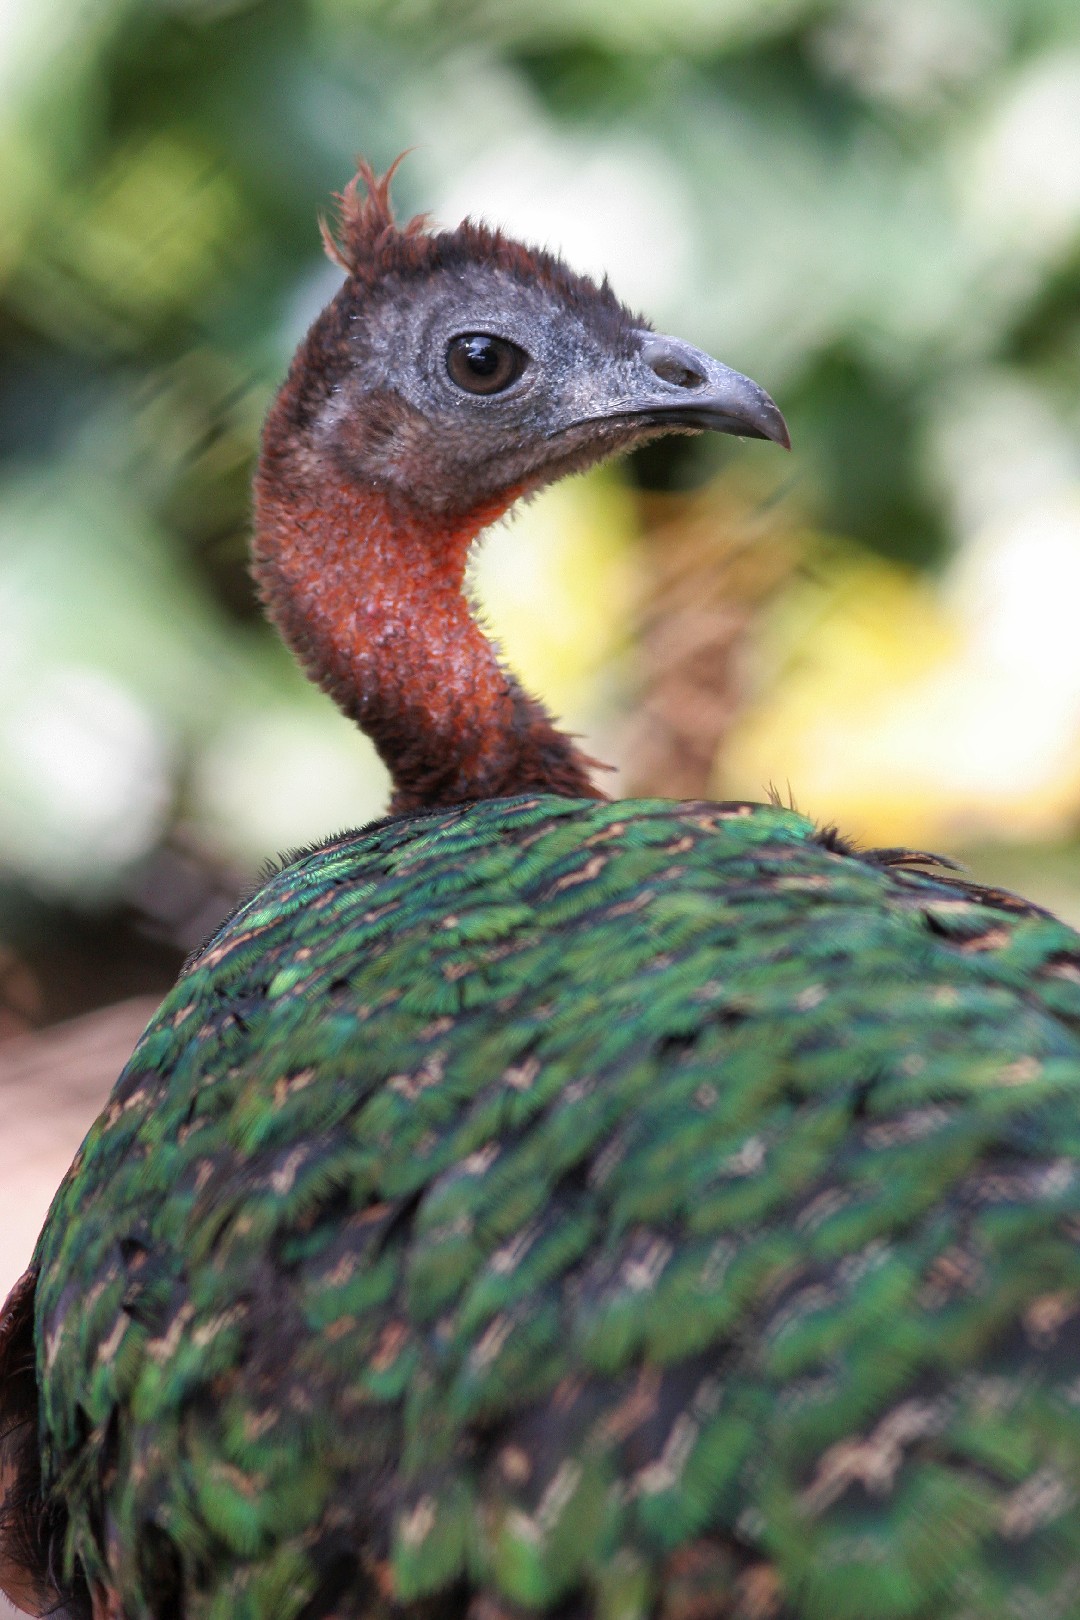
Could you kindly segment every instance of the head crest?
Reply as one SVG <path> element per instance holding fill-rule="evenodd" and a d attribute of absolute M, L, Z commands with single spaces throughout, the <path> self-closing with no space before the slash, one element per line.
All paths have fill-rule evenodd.
<path fill-rule="evenodd" d="M 424 236 L 428 215 L 416 215 L 400 227 L 396 221 L 390 198 L 390 186 L 394 175 L 407 153 L 402 151 L 382 176 L 378 176 L 367 159 L 358 158 L 356 173 L 340 193 L 335 194 L 335 224 L 333 228 L 323 216 L 319 221 L 321 235 L 327 256 L 350 276 L 362 276 L 368 267 L 392 255 L 393 250 Z"/>

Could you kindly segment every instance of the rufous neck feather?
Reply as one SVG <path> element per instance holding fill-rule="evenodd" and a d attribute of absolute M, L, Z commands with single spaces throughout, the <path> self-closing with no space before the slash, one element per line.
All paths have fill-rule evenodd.
<path fill-rule="evenodd" d="M 269 420 L 256 484 L 255 577 L 270 616 L 308 673 L 373 741 L 393 780 L 392 812 L 403 812 L 480 799 L 535 792 L 600 798 L 589 777 L 589 762 L 503 666 L 473 617 L 463 588 L 468 549 L 479 531 L 500 516 L 518 493 L 513 490 L 460 518 L 435 517 L 354 482 L 332 465 L 312 476 L 295 476 L 296 461 L 280 438 L 287 433 L 291 414 L 280 402 Z"/>

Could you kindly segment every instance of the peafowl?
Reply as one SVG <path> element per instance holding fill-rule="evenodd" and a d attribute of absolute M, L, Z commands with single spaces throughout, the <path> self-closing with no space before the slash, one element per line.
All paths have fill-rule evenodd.
<path fill-rule="evenodd" d="M 31 1263 L 0 1318 L 0 1585 L 27 1611 L 87 1620 L 1064 1620 L 1080 1614 L 1080 937 L 1032 904 L 965 882 L 942 861 L 901 850 L 865 852 L 780 805 L 605 799 L 584 756 L 504 667 L 472 618 L 461 582 L 473 539 L 520 495 L 660 433 L 711 430 L 788 442 L 780 411 L 756 384 L 632 316 L 603 285 L 476 223 L 442 233 L 393 221 L 386 177 L 362 168 L 326 241 L 347 277 L 302 344 L 267 422 L 256 483 L 254 573 L 268 613 L 309 674 L 374 741 L 394 780 L 389 816 L 287 859 L 197 953 L 147 1029 L 58 1193 Z"/>

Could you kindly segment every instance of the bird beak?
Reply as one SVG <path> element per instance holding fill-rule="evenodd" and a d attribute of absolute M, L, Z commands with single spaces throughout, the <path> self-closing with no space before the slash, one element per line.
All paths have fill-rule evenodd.
<path fill-rule="evenodd" d="M 790 450 L 790 438 L 784 418 L 770 396 L 757 383 L 681 340 L 648 332 L 641 332 L 642 398 L 625 413 L 659 426 L 694 428 L 770 440 Z"/>

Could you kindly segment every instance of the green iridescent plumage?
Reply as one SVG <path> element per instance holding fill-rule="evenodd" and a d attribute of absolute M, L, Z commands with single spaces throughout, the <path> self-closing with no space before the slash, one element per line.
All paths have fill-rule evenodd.
<path fill-rule="evenodd" d="M 841 1620 L 1075 1615 L 1080 1603 L 1080 937 L 1036 909 L 888 857 L 860 856 L 779 808 L 533 798 L 499 801 L 384 823 L 293 859 L 223 927 L 161 1007 L 59 1194 L 35 1258 L 45 1480 L 67 1502 L 67 1563 L 119 1591 L 123 1614 L 208 1620 L 549 1610 L 624 1620 L 647 1614 Z"/>

